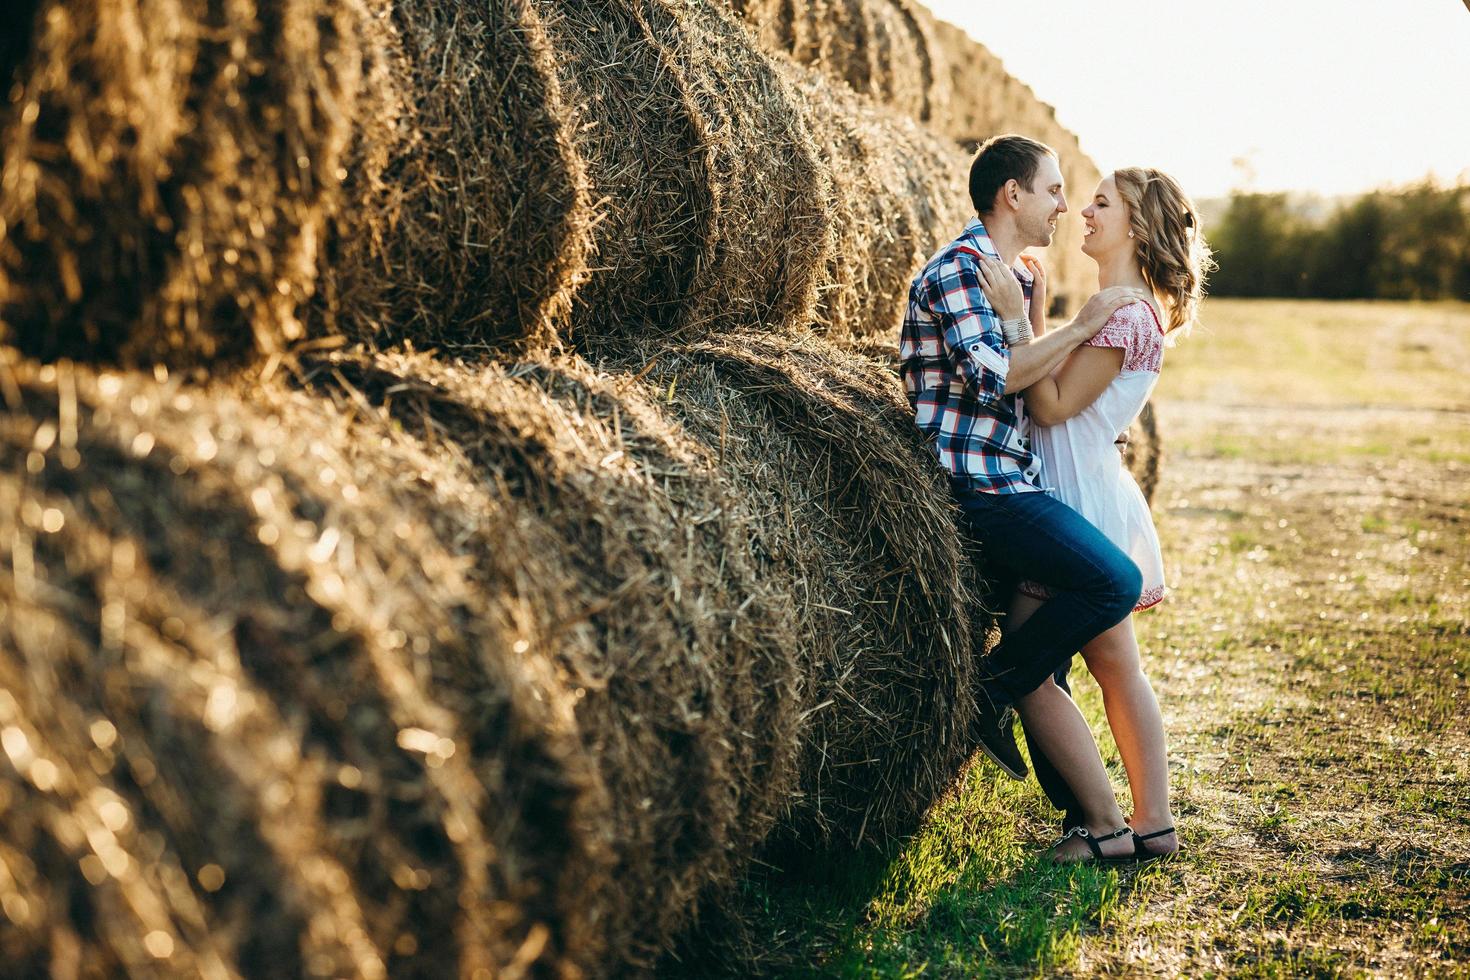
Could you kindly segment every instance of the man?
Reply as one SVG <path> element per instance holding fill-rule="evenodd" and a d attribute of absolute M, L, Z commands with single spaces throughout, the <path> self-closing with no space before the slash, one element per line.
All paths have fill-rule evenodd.
<path fill-rule="evenodd" d="M 1051 372 L 1071 351 L 1097 333 L 1116 308 L 1145 296 L 1139 290 L 1117 287 L 1093 295 L 1070 324 L 1013 348 L 1005 343 L 1006 330 L 1025 332 L 1022 324 L 1002 324 L 982 292 L 983 256 L 1012 268 L 1023 248 L 1048 246 L 1067 204 L 1057 158 L 1050 147 L 1020 135 L 993 137 L 980 148 L 970 168 L 970 192 L 976 215 L 957 239 L 937 252 L 914 280 L 904 321 L 900 352 L 902 377 L 919 426 L 946 470 L 969 531 L 983 546 L 986 559 L 1007 576 L 1047 585 L 1053 595 L 1022 626 L 1008 632 L 988 657 L 976 733 L 981 749 L 1013 778 L 1022 779 L 1027 771 L 1013 736 L 1011 708 L 1066 665 L 1082 645 L 1128 616 L 1139 596 L 1142 576 L 1133 561 L 1077 513 L 1042 491 L 1038 462 L 1030 452 L 1018 393 Z M 1071 809 L 1071 794 L 1052 770 L 1038 759 L 1038 777 L 1060 808 Z M 1015 270 L 1029 305 L 1031 277 Z"/>

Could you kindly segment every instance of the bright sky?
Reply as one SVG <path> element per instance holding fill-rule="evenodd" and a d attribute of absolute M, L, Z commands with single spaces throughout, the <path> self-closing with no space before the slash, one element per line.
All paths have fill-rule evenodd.
<path fill-rule="evenodd" d="M 937 16 L 961 26 L 1003 60 L 1008 70 L 1056 108 L 1059 121 L 1078 135 L 1084 149 L 1104 171 L 1135 164 L 1169 170 L 1196 199 L 1221 195 L 1234 187 L 1341 194 L 1416 180 L 1431 172 L 1447 182 L 1470 173 L 1470 9 L 1460 0 L 1086 0 L 922 0 Z"/>

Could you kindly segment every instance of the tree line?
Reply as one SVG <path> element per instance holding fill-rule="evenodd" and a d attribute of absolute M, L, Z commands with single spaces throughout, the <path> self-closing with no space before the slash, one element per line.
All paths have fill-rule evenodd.
<path fill-rule="evenodd" d="M 1287 194 L 1234 192 L 1216 219 L 1207 223 L 1206 233 L 1220 267 L 1211 279 L 1210 293 L 1223 296 L 1352 299 L 1470 300 L 1470 183 L 1446 187 L 1429 180 L 1401 189 L 1375 191 L 1338 204 L 1329 211 L 1307 208 Z"/>

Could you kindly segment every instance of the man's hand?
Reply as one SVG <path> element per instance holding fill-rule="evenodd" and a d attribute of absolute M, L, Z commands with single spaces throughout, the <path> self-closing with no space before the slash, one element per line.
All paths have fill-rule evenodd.
<path fill-rule="evenodd" d="M 1135 301 L 1147 301 L 1148 295 L 1147 291 L 1134 287 L 1113 286 L 1102 290 L 1092 296 L 1078 313 L 1071 324 L 1082 336 L 1083 341 L 1089 340 L 1100 331 L 1114 312 L 1121 307 Z"/>
<path fill-rule="evenodd" d="M 979 262 L 982 290 L 998 317 L 1003 320 L 1021 319 L 1025 317 L 1024 296 L 1021 285 L 1010 268 L 1001 261 L 982 255 Z"/>

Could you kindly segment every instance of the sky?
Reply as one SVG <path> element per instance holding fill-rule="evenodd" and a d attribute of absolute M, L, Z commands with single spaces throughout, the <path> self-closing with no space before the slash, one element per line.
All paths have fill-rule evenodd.
<path fill-rule="evenodd" d="M 1195 199 L 1224 195 L 1233 189 L 1348 194 L 1415 181 L 1431 173 L 1443 181 L 1470 180 L 1470 11 L 1463 0 L 1030 0 L 922 0 L 937 16 L 960 26 L 1000 57 L 1010 72 L 1056 109 L 1059 122 L 1077 134 L 1084 150 L 1104 172 L 1131 164 L 1170 171 Z"/>

